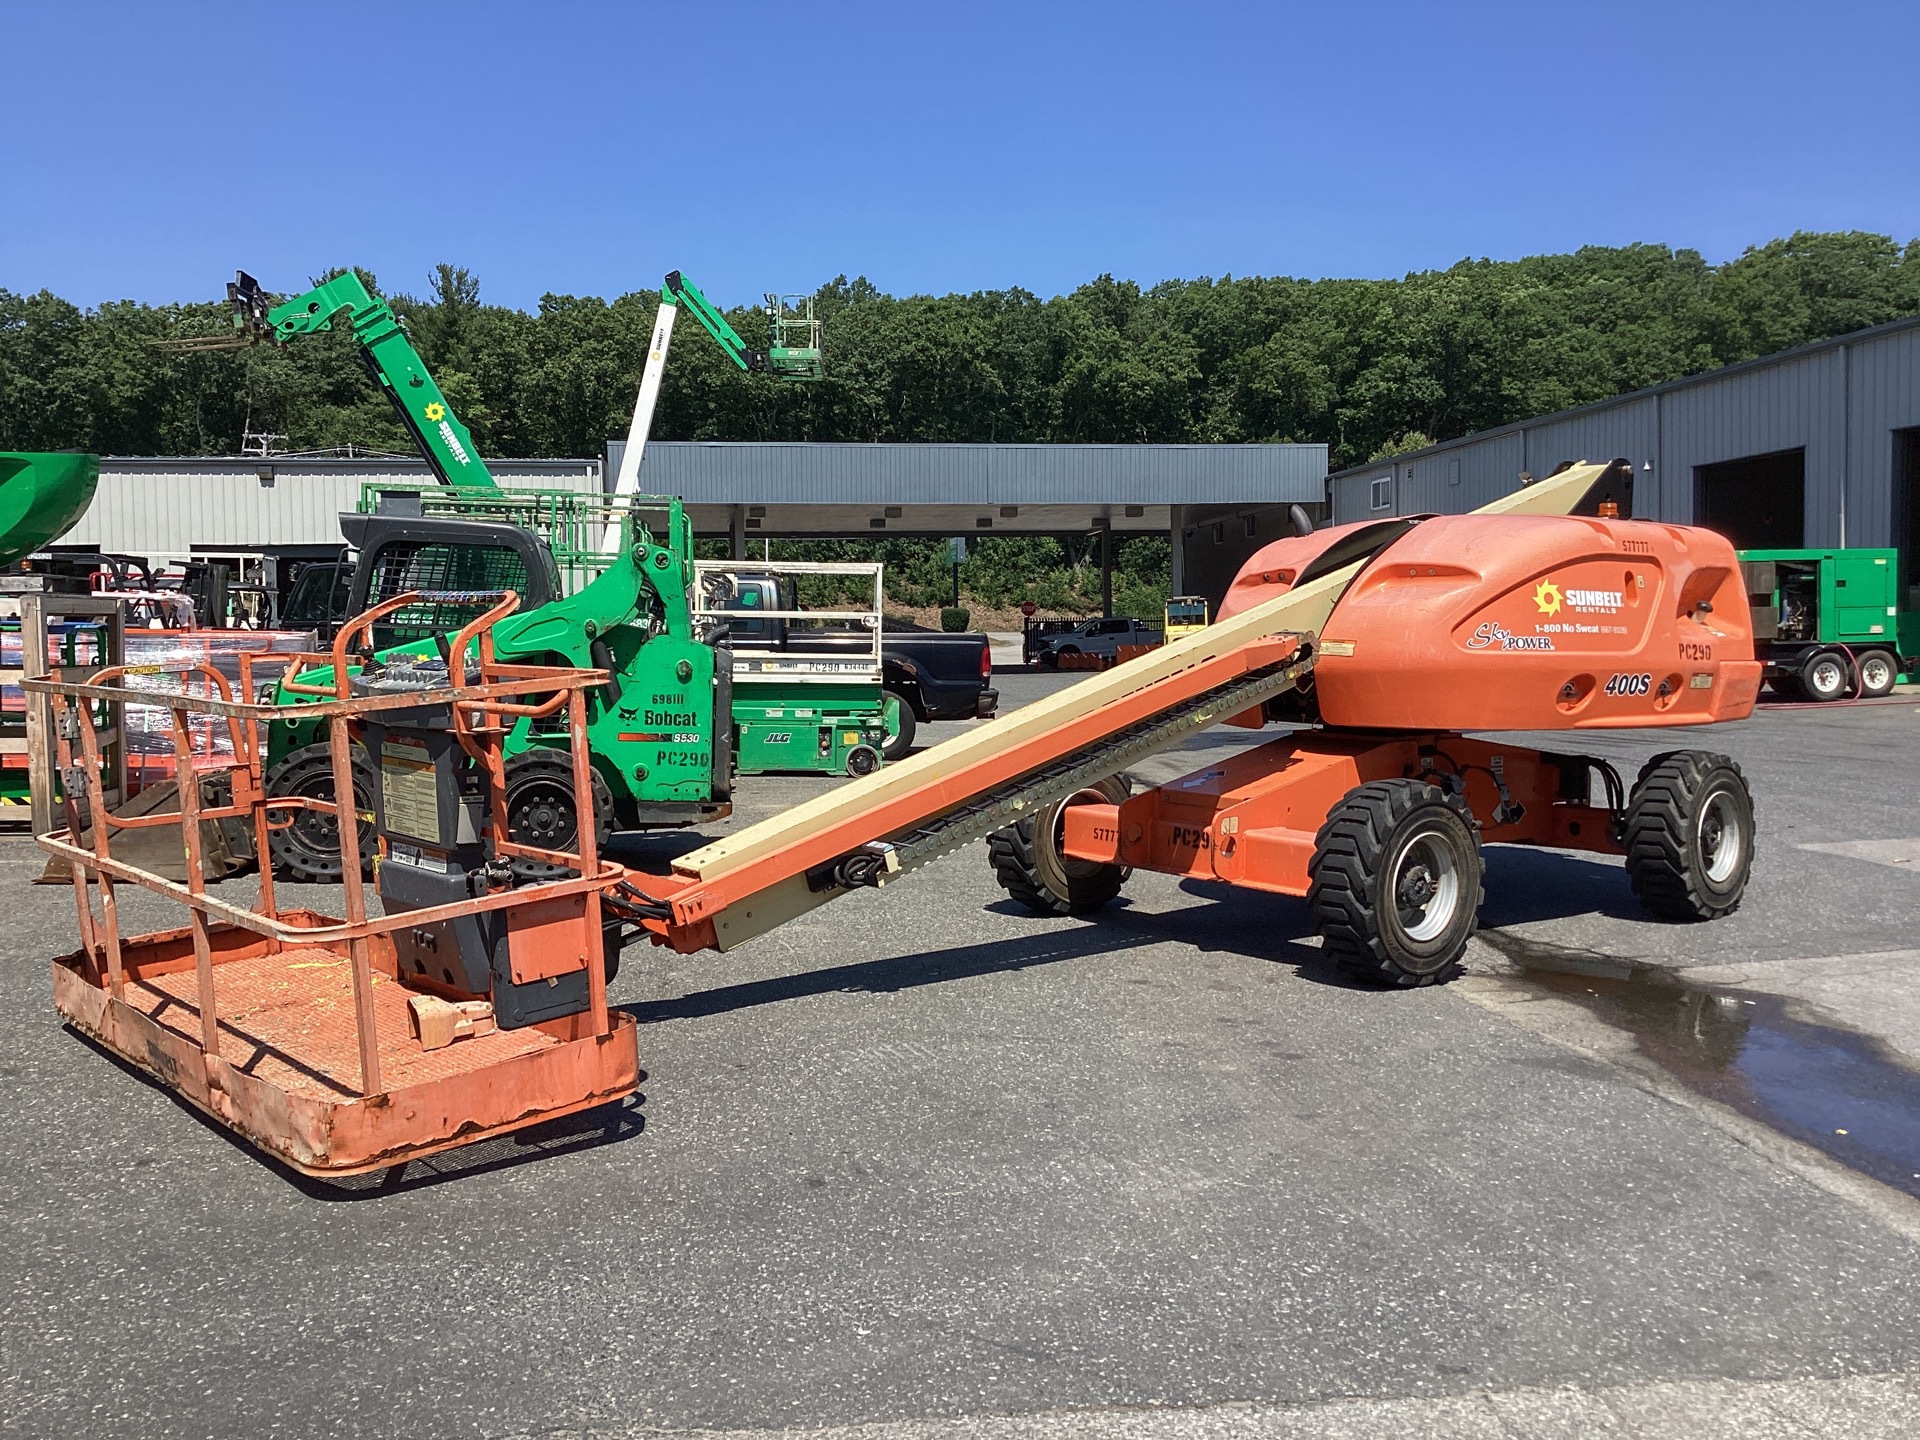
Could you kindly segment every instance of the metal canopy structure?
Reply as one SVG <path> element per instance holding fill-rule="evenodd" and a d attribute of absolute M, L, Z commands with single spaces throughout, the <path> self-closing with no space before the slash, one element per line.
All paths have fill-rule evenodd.
<path fill-rule="evenodd" d="M 682 496 L 697 535 L 729 538 L 738 557 L 753 538 L 910 536 L 959 537 L 997 534 L 1170 535 L 1175 591 L 1197 583 L 1213 600 L 1233 572 L 1220 559 L 1274 527 L 1259 517 L 1283 516 L 1293 503 L 1324 512 L 1328 453 L 1325 445 L 1078 445 L 651 441 L 639 483 L 645 491 Z M 319 558 L 339 552 L 339 516 L 356 508 L 363 485 L 433 483 L 428 462 L 414 457 L 247 457 L 105 457 L 95 502 L 63 544 L 172 560 L 201 555 Z M 493 460 L 490 467 L 501 485 L 602 493 L 611 488 L 625 444 L 615 440 L 604 459 Z"/>
<path fill-rule="evenodd" d="M 657 441 L 650 444 L 640 485 L 649 492 L 681 495 L 699 534 L 736 536 L 805 536 L 1055 534 L 1110 528 L 1117 534 L 1167 533 L 1178 528 L 1183 509 L 1201 507 L 1323 502 L 1328 451 L 1324 445 L 1080 445 Z M 608 446 L 607 473 L 616 473 L 624 443 Z"/>

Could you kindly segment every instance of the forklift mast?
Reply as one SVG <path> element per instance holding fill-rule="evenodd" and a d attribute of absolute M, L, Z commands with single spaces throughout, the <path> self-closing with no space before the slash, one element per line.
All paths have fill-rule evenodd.
<path fill-rule="evenodd" d="M 269 337 L 280 343 L 331 329 L 343 310 L 366 364 L 442 484 L 458 489 L 492 491 L 500 488 L 480 456 L 470 434 L 455 413 L 387 303 L 372 296 L 356 273 L 348 270 L 304 294 L 274 307 L 255 279 L 242 270 L 227 287 L 235 328 L 248 336 Z"/>

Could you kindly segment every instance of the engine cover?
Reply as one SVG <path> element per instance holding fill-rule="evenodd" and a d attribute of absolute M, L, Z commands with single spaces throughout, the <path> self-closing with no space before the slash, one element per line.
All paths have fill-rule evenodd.
<path fill-rule="evenodd" d="M 1315 683 L 1321 717 L 1332 726 L 1375 729 L 1540 730 L 1697 724 L 1743 718 L 1752 711 L 1760 681 L 1740 568 L 1731 543 L 1712 531 L 1641 521 L 1549 516 L 1460 515 L 1425 518 L 1385 544 L 1342 595 L 1318 643 Z M 1353 525 L 1277 542 L 1257 553 L 1239 573 L 1220 612 L 1224 617 L 1289 589 L 1316 558 L 1364 528 Z"/>

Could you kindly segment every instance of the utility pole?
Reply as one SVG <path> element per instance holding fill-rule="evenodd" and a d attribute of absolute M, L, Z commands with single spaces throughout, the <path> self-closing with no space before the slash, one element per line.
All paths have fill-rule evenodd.
<path fill-rule="evenodd" d="M 1112 585 L 1112 535 L 1110 518 L 1104 518 L 1096 522 L 1099 527 L 1099 558 L 1101 577 L 1102 614 L 1104 618 L 1113 618 Z"/>

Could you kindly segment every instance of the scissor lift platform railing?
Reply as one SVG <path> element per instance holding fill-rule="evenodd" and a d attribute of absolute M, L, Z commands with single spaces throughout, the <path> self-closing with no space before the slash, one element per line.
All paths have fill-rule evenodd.
<path fill-rule="evenodd" d="M 225 768 L 233 803 L 205 807 L 198 784 L 180 784 L 181 814 L 114 818 L 86 778 L 99 756 L 90 702 L 157 698 L 151 689 L 129 690 L 118 667 L 86 681 L 32 680 L 26 686 L 51 698 L 63 771 L 70 775 L 64 828 L 39 837 L 41 847 L 71 862 L 82 947 L 52 964 L 56 1007 L 64 1019 L 220 1122 L 299 1171 L 338 1177 L 381 1168 L 621 1098 L 638 1087 L 636 1032 L 632 1017 L 607 1008 L 600 899 L 627 878 L 623 867 L 600 860 L 591 826 L 565 854 L 511 844 L 496 817 L 490 837 L 496 853 L 568 866 L 567 878 L 497 889 L 453 904 L 368 916 L 354 826 L 343 826 L 345 919 L 278 907 L 271 870 L 263 870 L 253 906 L 206 893 L 199 829 L 207 821 L 250 821 L 262 855 L 271 815 L 301 807 L 337 813 L 330 800 L 266 798 L 260 774 L 266 724 L 289 717 L 319 719 L 329 729 L 337 776 L 348 772 L 351 726 L 373 716 L 448 707 L 457 734 L 497 795 L 503 784 L 499 745 L 514 717 L 560 710 L 567 718 L 578 770 L 586 767 L 584 692 L 607 683 L 605 672 L 495 665 L 487 628 L 468 627 L 451 649 L 464 656 L 469 638 L 480 646 L 479 682 L 378 694 L 342 695 L 290 707 L 235 702 L 217 671 L 197 667 L 211 694 L 168 694 L 178 776 L 191 775 L 196 759 L 190 714 L 226 722 L 234 751 Z M 424 1046 L 409 1006 L 435 986 L 400 976 L 390 932 L 497 909 L 505 911 L 512 945 L 561 947 L 588 972 L 586 1009 L 519 1028 L 470 1034 L 435 1049 Z M 116 831 L 177 825 L 187 860 L 185 884 L 147 872 L 112 855 Z M 128 938 L 120 934 L 116 885 L 133 883 L 188 907 L 186 926 Z M 345 656 L 294 656 L 296 668 L 326 664 L 345 677 Z M 379 610 L 342 629 L 336 651 Z M 511 609 L 511 595 L 481 619 L 489 624 Z M 248 657 L 242 657 L 242 693 L 253 694 Z"/>

